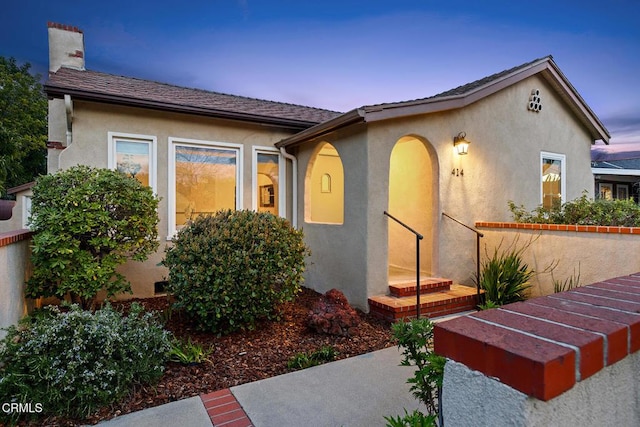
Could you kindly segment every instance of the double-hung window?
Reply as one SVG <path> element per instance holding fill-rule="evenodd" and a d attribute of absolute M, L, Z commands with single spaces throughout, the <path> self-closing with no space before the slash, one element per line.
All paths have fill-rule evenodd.
<path fill-rule="evenodd" d="M 542 152 L 541 157 L 541 203 L 544 209 L 550 209 L 555 206 L 558 206 L 564 202 L 566 193 L 566 156 L 561 154 Z"/>
<path fill-rule="evenodd" d="M 151 187 L 155 194 L 157 192 L 156 156 L 157 144 L 157 140 L 155 136 L 119 133 L 109 132 L 109 142 L 108 167 L 112 169 L 116 169 L 140 181 L 143 185 Z"/>

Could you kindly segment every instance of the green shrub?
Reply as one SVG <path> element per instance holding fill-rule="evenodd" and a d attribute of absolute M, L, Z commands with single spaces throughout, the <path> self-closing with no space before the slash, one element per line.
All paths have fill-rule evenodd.
<path fill-rule="evenodd" d="M 436 427 L 437 415 L 426 415 L 422 413 L 417 409 L 409 414 L 406 409 L 404 409 L 405 415 L 396 417 L 390 416 L 386 416 L 383 418 L 387 421 L 386 426 L 389 427 Z"/>
<path fill-rule="evenodd" d="M 493 256 L 482 262 L 481 268 L 480 277 L 475 279 L 477 284 L 485 291 L 484 295 L 485 301 L 484 308 L 490 308 L 524 300 L 526 299 L 526 292 L 531 287 L 530 280 L 535 273 L 522 259 L 522 254 L 529 246 L 531 242 L 517 249 L 517 238 L 506 250 L 500 251 L 502 243 L 494 249 Z"/>
<path fill-rule="evenodd" d="M 259 319 L 272 319 L 277 317 L 277 307 L 280 303 L 292 300 L 300 290 L 308 250 L 304 244 L 302 231 L 295 230 L 284 218 L 261 212 L 224 210 L 212 215 L 200 216 L 176 234 L 173 247 L 167 249 L 163 264 L 169 268 L 169 278 L 167 289 L 175 298 L 175 307 L 182 310 L 196 321 L 201 329 L 219 333 L 227 333 L 243 328 L 253 329 Z"/>
<path fill-rule="evenodd" d="M 78 166 L 50 175 L 40 177 L 33 188 L 31 226 L 34 232 L 32 257 L 33 274 L 27 285 L 26 295 L 33 298 L 55 296 L 61 298 L 69 295 L 74 302 L 79 302 L 85 309 L 100 290 L 105 289 L 108 296 L 131 291 L 130 283 L 120 274 L 115 271 L 117 267 L 129 259 L 141 261 L 157 249 L 158 200 L 149 187 L 142 186 L 138 181 L 117 171 Z"/>
<path fill-rule="evenodd" d="M 191 337 L 186 341 L 181 341 L 175 338 L 171 343 L 171 347 L 168 353 L 168 357 L 170 361 L 180 363 L 184 365 L 199 364 L 209 360 L 208 357 L 212 352 L 212 348 L 205 350 L 202 345 L 192 342 Z"/>
<path fill-rule="evenodd" d="M 384 418 L 393 425 L 430 425 L 438 416 L 439 400 L 441 393 L 446 359 L 433 353 L 433 323 L 427 318 L 421 318 L 406 322 L 402 321 L 392 325 L 392 333 L 398 343 L 398 347 L 402 349 L 403 358 L 401 366 L 415 366 L 416 370 L 413 377 L 406 381 L 412 385 L 410 389 L 415 397 L 425 404 L 427 411 L 427 415 L 406 414 L 406 409 L 404 419 L 398 417 L 398 421 L 421 422 L 417 424 L 393 424 L 396 420 Z"/>
<path fill-rule="evenodd" d="M 324 346 L 320 349 L 309 353 L 297 353 L 288 361 L 287 365 L 288 369 L 294 370 L 305 369 L 309 367 L 316 366 L 328 362 L 334 361 L 338 353 L 333 346 Z"/>
<path fill-rule="evenodd" d="M 551 271 L 554 293 L 564 292 L 575 288 L 580 286 L 580 262 L 578 265 L 578 270 L 577 274 L 574 267 L 574 272 L 572 276 L 563 280 L 565 281 L 555 279 Z"/>
<path fill-rule="evenodd" d="M 94 313 L 83 311 L 75 304 L 66 312 L 52 306 L 35 315 L 25 318 L 19 325 L 8 328 L 8 334 L 0 343 L 0 402 L 41 403 L 43 411 L 41 415 L 61 415 L 77 417 L 84 417 L 101 407 L 115 401 L 129 391 L 134 383 L 151 383 L 161 378 L 170 341 L 169 333 L 162 329 L 151 313 L 143 314 L 140 306 L 134 303 L 127 317 L 108 306 Z M 0 419 L 8 415 L 0 411 Z"/>
<path fill-rule="evenodd" d="M 509 200 L 509 208 L 516 222 L 525 223 L 575 224 L 580 225 L 623 226 L 635 227 L 640 226 L 640 207 L 631 199 L 590 199 L 584 192 L 581 197 L 561 205 L 557 205 L 549 209 L 545 209 L 540 206 L 529 213 L 522 205 L 518 206 L 513 202 Z"/>

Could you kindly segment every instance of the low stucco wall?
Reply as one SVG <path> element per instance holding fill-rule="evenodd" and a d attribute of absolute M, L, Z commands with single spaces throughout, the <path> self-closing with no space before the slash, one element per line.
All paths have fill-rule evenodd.
<path fill-rule="evenodd" d="M 533 398 L 477 371 L 472 370 L 463 364 L 450 360 L 446 362 L 443 386 L 443 417 L 447 426 L 576 426 L 580 425 L 587 426 L 595 425 L 636 426 L 640 425 L 640 413 L 637 409 L 640 399 L 640 353 L 636 353 L 621 361 L 604 369 L 586 380 L 580 382 L 572 389 L 556 398 L 546 402 Z M 473 410 L 461 410 L 461 408 L 473 408 Z"/>
<path fill-rule="evenodd" d="M 0 329 L 16 324 L 28 311 L 30 305 L 24 297 L 24 283 L 31 273 L 30 252 L 30 239 L 31 233 L 26 229 L 12 232 L 0 233 Z M 6 335 L 5 330 L 0 330 L 0 339 Z"/>
<path fill-rule="evenodd" d="M 605 280 L 568 291 L 515 303 L 438 323 L 434 326 L 434 352 L 446 358 L 442 396 L 444 424 L 450 426 L 545 426 L 603 425 L 636 426 L 640 423 L 640 273 Z"/>
<path fill-rule="evenodd" d="M 522 255 L 524 262 L 537 272 L 531 282 L 531 297 L 553 294 L 553 280 L 562 281 L 580 273 L 580 285 L 598 282 L 617 275 L 627 275 L 640 271 L 640 227 L 611 227 L 541 224 L 528 224 L 501 222 L 477 222 L 476 227 L 485 235 L 481 240 L 481 259 L 485 260 L 493 254 L 494 248 L 500 247 L 504 249 L 514 244 L 518 248 L 529 245 Z M 555 265 L 552 272 L 548 270 Z"/>

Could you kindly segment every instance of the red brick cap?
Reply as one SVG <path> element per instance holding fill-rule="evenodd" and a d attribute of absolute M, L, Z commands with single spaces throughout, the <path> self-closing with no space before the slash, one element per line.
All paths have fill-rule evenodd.
<path fill-rule="evenodd" d="M 84 32 L 77 27 L 69 25 L 57 23 L 49 21 L 47 25 L 49 29 L 50 28 L 55 28 L 71 32 L 83 33 Z"/>
<path fill-rule="evenodd" d="M 640 273 L 601 282 L 569 291 L 505 306 L 500 308 L 435 324 L 434 343 L 436 353 L 461 363 L 490 377 L 494 377 L 517 390 L 544 401 L 551 399 L 572 388 L 576 381 L 581 381 L 632 353 L 640 349 Z"/>

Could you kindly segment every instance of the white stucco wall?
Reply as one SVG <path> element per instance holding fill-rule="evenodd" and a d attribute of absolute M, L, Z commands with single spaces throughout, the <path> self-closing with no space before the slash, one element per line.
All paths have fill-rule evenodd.
<path fill-rule="evenodd" d="M 7 334 L 1 329 L 15 324 L 27 313 L 28 305 L 24 297 L 24 284 L 30 273 L 30 238 L 0 247 L 0 340 Z"/>
<path fill-rule="evenodd" d="M 444 211 L 471 227 L 478 221 L 506 221 L 512 219 L 507 205 L 510 200 L 532 209 L 541 203 L 541 151 L 566 155 L 566 200 L 577 198 L 585 190 L 592 195 L 593 181 L 590 165 L 591 136 L 545 79 L 536 75 L 458 110 L 359 124 L 301 144 L 296 149 L 300 165 L 298 176 L 302 179 L 313 148 L 323 139 L 334 145 L 340 153 L 345 168 L 345 222 L 341 227 L 304 224 L 316 262 L 312 275 L 321 279 L 321 270 L 331 278 L 330 283 L 352 283 L 357 269 L 364 268 L 368 296 L 387 292 L 388 240 L 388 220 L 382 213 L 389 208 L 389 179 L 390 157 L 395 144 L 404 137 L 411 136 L 423 141 L 431 159 L 432 179 L 428 184 L 431 196 L 432 230 L 416 230 L 426 234 L 422 249 L 431 256 L 430 273 L 472 286 L 476 268 L 476 234 L 441 216 Z M 458 156 L 454 151 L 452 138 L 463 130 L 471 143 L 468 156 Z M 527 110 L 531 89 L 540 89 L 543 109 L 538 113 Z M 365 241 L 366 260 L 361 259 L 362 249 L 356 244 Z M 464 170 L 464 175 L 451 175 L 455 168 Z M 412 238 L 408 236 L 407 245 L 414 245 Z M 393 215 L 403 219 L 402 211 Z"/>
<path fill-rule="evenodd" d="M 580 274 L 580 285 L 595 283 L 616 276 L 632 274 L 640 271 L 640 235 L 588 232 L 483 228 L 481 230 L 485 236 L 481 241 L 481 258 L 485 260 L 494 253 L 494 248 L 501 247 L 500 252 L 510 246 L 520 248 L 528 244 L 529 248 L 522 253 L 523 262 L 538 273 L 531 279 L 531 297 L 553 294 L 553 279 L 563 282 L 567 279 Z M 555 266 L 552 277 L 551 271 L 547 271 L 551 265 Z"/>
<path fill-rule="evenodd" d="M 323 293 L 333 288 L 340 289 L 354 306 L 368 311 L 367 296 L 367 207 L 370 201 L 367 197 L 366 164 L 367 151 L 363 134 L 352 129 L 348 129 L 328 138 L 320 138 L 309 143 L 301 150 L 295 152 L 298 159 L 298 213 L 299 225 L 304 231 L 305 239 L 312 252 L 308 260 L 304 285 Z M 303 204 L 305 192 L 305 177 L 308 171 L 308 166 L 317 147 L 326 142 L 332 143 L 339 155 L 343 165 L 344 175 L 344 220 L 342 224 L 323 224 L 305 221 L 307 205 Z"/>
<path fill-rule="evenodd" d="M 472 370 L 463 364 L 450 360 L 446 362 L 443 385 L 443 417 L 445 426 L 465 427 L 492 426 L 534 426 L 538 427 L 561 426 L 611 426 L 628 427 L 640 425 L 640 352 L 636 352 L 619 362 L 605 368 L 591 377 L 577 383 L 573 388 L 559 396 L 546 402 L 528 396 L 494 379 Z"/>
<path fill-rule="evenodd" d="M 73 122 L 72 143 L 62 150 L 49 150 L 49 172 L 82 164 L 97 167 L 108 167 L 109 132 L 150 136 L 157 138 L 157 194 L 161 199 L 158 211 L 160 217 L 159 228 L 160 249 L 145 262 L 129 262 L 119 269 L 131 282 L 135 298 L 154 296 L 154 283 L 167 279 L 168 271 L 157 264 L 164 258 L 164 250 L 169 243 L 169 209 L 168 194 L 170 186 L 168 169 L 169 153 L 169 138 L 238 144 L 242 144 L 242 172 L 241 176 L 242 196 L 238 208 L 252 209 L 252 147 L 273 147 L 276 142 L 290 135 L 290 131 L 277 128 L 182 114 L 156 111 L 131 107 L 125 107 L 74 100 L 73 105 Z M 50 140 L 66 142 L 65 131 L 64 106 L 59 99 L 50 102 Z M 287 193 L 287 212 L 291 210 L 291 196 Z M 290 170 L 289 161 L 283 161 L 282 165 Z M 130 294 L 120 296 L 129 299 Z"/>

